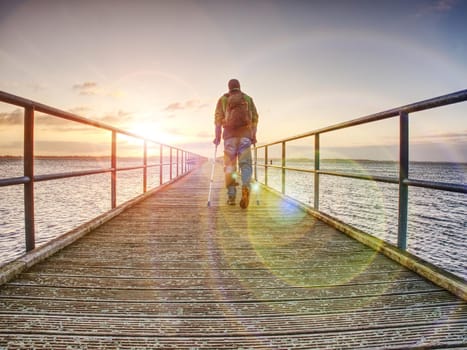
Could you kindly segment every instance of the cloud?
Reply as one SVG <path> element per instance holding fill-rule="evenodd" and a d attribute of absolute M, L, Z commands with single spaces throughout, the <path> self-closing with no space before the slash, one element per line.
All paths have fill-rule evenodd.
<path fill-rule="evenodd" d="M 165 108 L 162 110 L 165 111 L 172 112 L 182 110 L 197 110 L 203 108 L 207 106 L 207 104 L 203 103 L 202 104 L 200 100 L 196 100 L 192 99 L 194 100 L 189 100 L 182 102 L 175 102 L 170 104 Z"/>
<path fill-rule="evenodd" d="M 81 124 L 72 122 L 58 117 L 54 117 L 44 113 L 36 112 L 35 117 L 37 123 L 37 127 L 46 127 L 53 126 L 58 127 L 59 130 L 64 131 L 68 129 L 72 130 L 76 130 Z M 16 109 L 10 112 L 4 112 L 0 113 L 0 125 L 6 125 L 10 126 L 15 125 L 22 125 L 24 118 L 24 111 L 21 109 Z M 78 108 L 71 109 L 70 113 L 80 115 L 84 114 L 81 112 L 89 111 L 90 109 L 83 107 L 76 107 Z"/>
<path fill-rule="evenodd" d="M 36 113 L 37 127 L 46 130 L 53 130 L 63 132 L 69 132 L 97 130 L 102 130 L 82 123 L 71 121 L 57 117 L 55 117 L 42 113 Z M 113 113 L 107 113 L 101 116 L 89 116 L 91 109 L 87 107 L 77 107 L 69 110 L 70 112 L 91 120 L 104 123 L 111 126 L 120 127 L 125 123 L 132 122 L 133 120 L 132 113 L 121 110 Z"/>
<path fill-rule="evenodd" d="M 97 83 L 93 82 L 85 82 L 81 84 L 76 84 L 72 87 L 75 89 L 79 89 L 77 90 L 84 89 L 88 89 L 97 87 Z"/>
<path fill-rule="evenodd" d="M 0 113 L 0 126 L 3 125 L 19 125 L 23 123 L 24 114 L 23 110 L 18 108 L 10 112 L 6 112 Z"/>
<path fill-rule="evenodd" d="M 110 125 L 115 126 L 123 123 L 132 122 L 133 120 L 132 112 L 128 112 L 123 110 L 119 110 L 115 112 L 109 112 L 101 116 L 91 115 L 93 109 L 85 106 L 79 106 L 68 110 L 69 112 L 85 118 L 105 123 Z"/>
<path fill-rule="evenodd" d="M 92 109 L 88 107 L 80 106 L 67 110 L 71 113 L 85 118 L 102 122 L 113 126 L 125 123 L 132 122 L 134 119 L 131 112 L 120 110 L 114 113 L 108 113 L 100 117 L 93 116 L 89 116 Z M 58 117 L 54 117 L 44 113 L 36 112 L 35 117 L 39 127 L 44 127 L 49 126 L 56 127 L 57 130 L 64 131 L 68 130 L 73 131 L 84 127 L 84 124 L 69 121 Z M 22 125 L 24 118 L 24 111 L 19 108 L 9 112 L 0 112 L 0 126 L 5 125 L 11 126 L 14 125 Z"/>
<path fill-rule="evenodd" d="M 132 114 L 131 112 L 127 112 L 120 110 L 119 109 L 116 113 L 108 114 L 100 118 L 98 118 L 98 120 L 113 126 L 119 124 L 125 123 L 134 121 L 133 120 Z"/>
<path fill-rule="evenodd" d="M 82 96 L 105 96 L 117 98 L 121 98 L 125 96 L 124 92 L 120 90 L 113 90 L 106 88 L 101 87 L 97 82 L 91 81 L 85 81 L 87 82 L 74 84 L 72 87 L 73 90 L 77 92 Z"/>
<path fill-rule="evenodd" d="M 432 10 L 436 12 L 446 12 L 450 11 L 454 8 L 457 3 L 457 0 L 439 0 L 433 5 L 432 6 Z"/>
<path fill-rule="evenodd" d="M 450 12 L 454 10 L 458 2 L 458 0 L 437 0 L 432 3 L 425 6 L 421 8 L 417 14 L 418 17 L 422 17 L 426 15 L 435 14 L 439 14 L 446 13 Z"/>
<path fill-rule="evenodd" d="M 167 106 L 164 110 L 165 111 L 173 111 L 180 110 L 184 109 L 183 103 L 177 102 L 176 103 L 172 103 Z"/>
<path fill-rule="evenodd" d="M 89 132 L 90 130 L 97 129 L 87 125 L 69 120 L 51 116 L 46 114 L 40 113 L 36 113 L 35 118 L 35 129 L 51 132 L 49 131 L 54 131 L 62 133 L 65 132 Z"/>
<path fill-rule="evenodd" d="M 461 132 L 452 132 L 440 133 L 424 135 L 413 137 L 413 140 L 419 143 L 426 143 L 449 142 L 451 143 L 456 142 L 462 142 L 467 143 L 467 130 Z"/>
<path fill-rule="evenodd" d="M 68 110 L 70 113 L 75 114 L 79 116 L 86 117 L 85 115 L 90 113 L 92 109 L 88 107 L 84 106 L 77 106 L 79 107 L 75 107 Z"/>
<path fill-rule="evenodd" d="M 98 88 L 98 84 L 95 82 L 83 82 L 85 83 L 78 84 L 74 84 L 72 88 L 74 89 L 72 90 L 78 91 L 80 95 L 97 95 L 99 92 Z"/>

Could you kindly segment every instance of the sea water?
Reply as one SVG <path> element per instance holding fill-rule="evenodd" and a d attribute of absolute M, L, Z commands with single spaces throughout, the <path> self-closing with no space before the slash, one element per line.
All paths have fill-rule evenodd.
<path fill-rule="evenodd" d="M 467 203 L 465 194 L 413 187 L 409 188 L 408 251 L 467 280 L 467 244 L 466 233 Z M 320 175 L 319 209 L 323 212 L 392 244 L 397 244 L 398 210 L 398 185 L 326 175 Z M 36 245 L 40 245 L 109 210 L 111 203 L 110 192 L 111 178 L 109 173 L 41 182 L 35 182 Z M 0 265 L 12 260 L 24 254 L 24 219 L 23 186 L 0 187 Z M 443 163 L 416 163 L 410 163 L 410 178 L 466 185 L 467 164 Z M 322 160 L 321 170 L 382 177 L 398 178 L 398 164 L 394 162 Z M 75 158 L 71 159 L 35 159 L 35 175 L 110 168 L 110 161 L 106 159 Z M 286 170 L 286 194 L 312 206 L 314 202 L 313 174 Z M 143 193 L 142 170 L 132 170 L 117 173 L 117 205 Z M 0 178 L 18 177 L 22 175 L 23 163 L 21 159 L 2 158 L 0 162 Z M 281 190 L 281 170 L 268 168 L 268 186 Z M 148 169 L 148 188 L 156 187 L 160 182 L 159 167 Z M 312 160 L 293 160 L 287 163 L 288 167 L 313 169 Z M 140 160 L 119 160 L 118 168 L 142 165 Z M 258 166 L 258 179 L 264 183 L 264 169 Z M 162 181 L 167 181 L 169 169 L 165 167 Z"/>
<path fill-rule="evenodd" d="M 415 255 L 467 280 L 467 195 L 463 194 L 410 186 L 408 206 L 408 251 Z M 398 185 L 379 182 L 326 175 L 320 175 L 319 184 L 319 210 L 344 222 L 397 246 L 398 216 Z M 466 185 L 467 164 L 419 162 L 412 162 L 409 169 L 409 178 L 414 179 Z M 331 160 L 322 160 L 320 170 L 368 176 L 398 178 L 398 162 Z M 285 174 L 285 194 L 313 207 L 314 203 L 314 174 L 287 170 Z M 268 168 L 268 185 L 281 192 L 282 182 L 282 169 Z M 286 164 L 289 168 L 313 169 L 313 164 L 311 160 L 291 161 Z M 264 183 L 264 167 L 258 167 L 258 180 Z M 265 164 L 259 160 L 257 164 Z M 272 164 L 280 164 L 279 160 Z"/>
<path fill-rule="evenodd" d="M 39 246 L 64 233 L 102 214 L 111 209 L 111 177 L 110 173 L 92 175 L 39 182 L 34 184 L 35 206 L 35 234 L 36 246 Z M 24 222 L 24 191 L 22 185 L 0 187 L 0 265 L 13 260 L 25 253 Z M 110 168 L 110 160 L 106 158 L 73 158 L 67 159 L 52 158 L 48 159 L 34 159 L 35 175 L 58 174 L 80 171 L 106 169 Z M 117 206 L 143 193 L 143 169 L 117 172 Z M 23 170 L 23 159 L 0 158 L 0 178 L 21 177 Z M 148 179 L 147 188 L 151 189 L 159 185 L 160 181 L 159 166 L 148 168 Z M 118 162 L 117 167 L 142 166 L 142 159 L 127 159 Z M 163 183 L 170 179 L 170 170 L 168 166 L 164 166 L 163 175 Z M 176 164 L 172 173 L 176 175 Z"/>

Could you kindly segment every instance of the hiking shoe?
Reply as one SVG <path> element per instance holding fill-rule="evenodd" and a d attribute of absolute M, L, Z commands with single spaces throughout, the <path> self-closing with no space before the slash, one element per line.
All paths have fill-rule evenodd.
<path fill-rule="evenodd" d="M 235 197 L 233 196 L 229 196 L 227 202 L 228 205 L 235 205 Z"/>
<path fill-rule="evenodd" d="M 242 187 L 242 197 L 240 203 L 240 207 L 244 209 L 248 207 L 249 203 L 249 196 L 250 192 L 248 187 L 247 186 L 243 186 L 245 187 Z"/>

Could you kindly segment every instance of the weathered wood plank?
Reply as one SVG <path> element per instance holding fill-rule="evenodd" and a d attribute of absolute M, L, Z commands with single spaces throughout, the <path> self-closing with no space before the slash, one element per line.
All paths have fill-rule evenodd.
<path fill-rule="evenodd" d="M 39 327 L 43 333 L 54 333 L 79 334 L 85 332 L 91 332 L 95 335 L 124 334 L 139 336 L 195 336 L 199 337 L 209 333 L 211 337 L 232 336 L 247 336 L 250 331 L 262 334 L 278 335 L 286 333 L 309 333 L 311 329 L 315 333 L 341 332 L 351 329 L 355 332 L 365 330 L 378 330 L 388 328 L 415 328 L 437 323 L 440 318 L 447 320 L 445 326 L 462 326 L 461 320 L 467 318 L 467 312 L 460 304 L 452 307 L 429 307 L 410 310 L 377 310 L 315 315 L 291 314 L 285 316 L 277 315 L 265 317 L 261 316 L 252 317 L 236 316 L 215 318 L 211 317 L 195 317 L 179 315 L 175 317 L 165 317 L 155 316 L 142 318 L 137 316 L 131 317 L 119 315 L 102 317 L 98 316 L 64 315 L 57 316 L 53 315 L 12 315 L 6 320 L 0 319 L 0 328 L 7 333 L 13 333 L 19 330 L 35 333 L 35 329 Z"/>
<path fill-rule="evenodd" d="M 291 332 L 273 335 L 260 332 L 248 332 L 248 336 L 217 337 L 206 334 L 200 337 L 180 335 L 173 337 L 136 336 L 126 333 L 119 335 L 109 334 L 105 336 L 99 336 L 84 332 L 80 334 L 71 335 L 60 332 L 42 335 L 26 332 L 19 334 L 7 334 L 3 340 L 12 347 L 19 348 L 37 348 L 42 345 L 56 349 L 67 349 L 78 346 L 85 349 L 151 349 L 155 348 L 172 349 L 295 349 L 366 349 L 371 348 L 375 349 L 394 348 L 398 349 L 417 348 L 462 348 L 465 344 L 465 337 L 459 334 L 465 333 L 465 327 L 456 324 L 443 326 L 437 332 L 438 325 L 432 325 L 406 328 L 389 328 L 378 330 L 373 329 L 358 331 L 347 330 L 336 333 L 323 333 L 315 332 L 311 329 L 305 333 Z"/>
<path fill-rule="evenodd" d="M 209 167 L 207 166 L 131 208 L 0 288 L 0 347 L 15 348 L 173 348 L 210 348 L 214 349 L 259 348 L 380 348 L 455 347 L 467 346 L 467 306 L 465 302 L 369 248 L 351 239 L 269 193 L 261 193 L 261 205 L 252 204 L 247 210 L 224 205 L 226 199 L 219 173 L 215 184 L 210 208 L 206 207 Z"/>
<path fill-rule="evenodd" d="M 207 302 L 185 301 L 180 302 L 155 300 L 151 301 L 142 301 L 94 300 L 60 299 L 61 300 L 19 297 L 5 298 L 0 299 L 0 309 L 7 313 L 47 314 L 88 315 L 120 315 L 150 317 L 155 315 L 166 316 L 190 315 L 194 317 L 208 316 L 219 317 L 241 314 L 241 316 L 303 314 L 319 314 L 333 312 L 342 312 L 359 310 L 402 309 L 408 310 L 426 306 L 441 307 L 451 307 L 464 304 L 453 296 L 443 291 L 429 293 L 401 294 L 375 296 L 364 296 L 356 298 L 349 297 L 339 298 L 307 299 L 292 301 L 285 300 L 245 301 L 223 301 L 219 302 L 211 301 Z"/>

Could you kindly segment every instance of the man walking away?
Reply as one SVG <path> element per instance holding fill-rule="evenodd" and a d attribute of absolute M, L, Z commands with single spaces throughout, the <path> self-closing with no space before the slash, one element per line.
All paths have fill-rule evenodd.
<path fill-rule="evenodd" d="M 241 208 L 246 209 L 249 203 L 250 185 L 252 174 L 252 164 L 251 145 L 256 143 L 256 134 L 258 119 L 258 114 L 252 98 L 241 91 L 238 79 L 231 79 L 228 83 L 229 92 L 220 97 L 217 103 L 215 114 L 215 138 L 213 142 L 217 147 L 220 143 L 223 128 L 224 150 L 224 165 L 225 181 L 228 197 L 228 205 L 235 205 L 236 195 L 236 186 L 238 186 L 237 161 L 241 172 L 242 192 L 240 203 Z"/>

